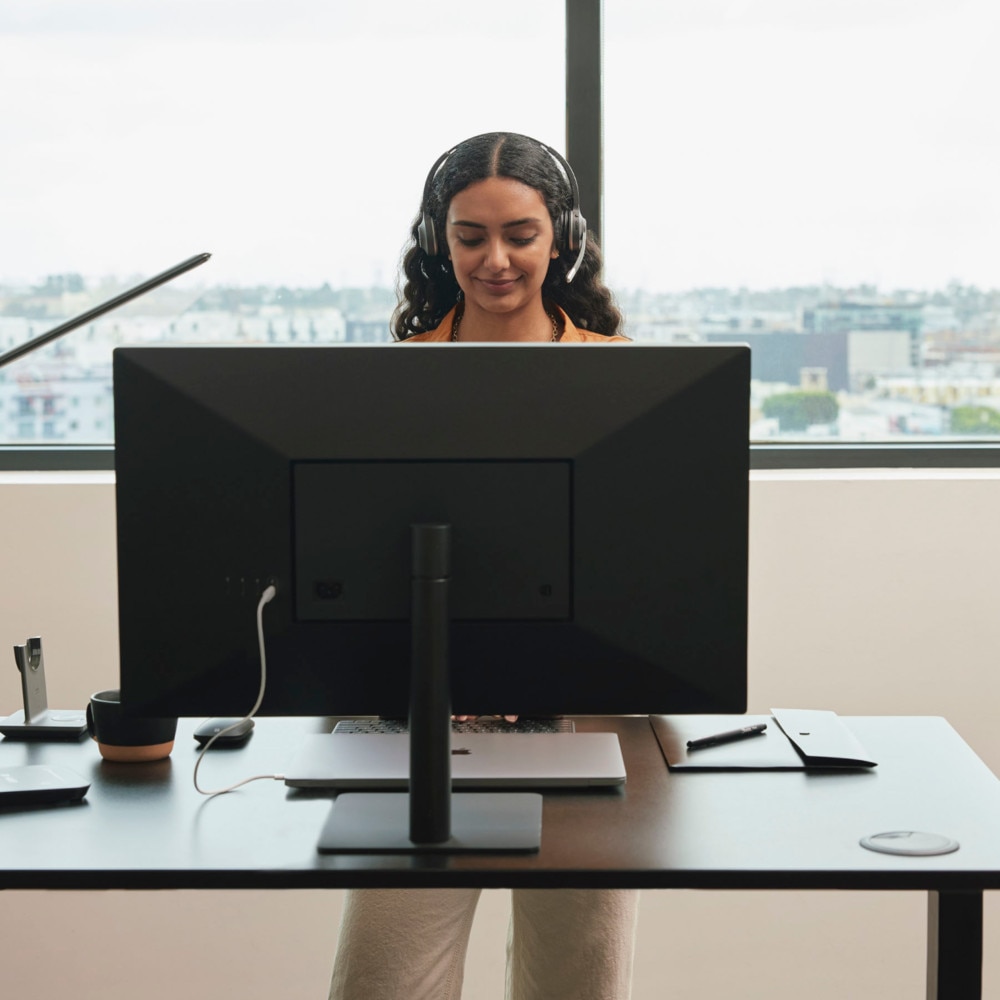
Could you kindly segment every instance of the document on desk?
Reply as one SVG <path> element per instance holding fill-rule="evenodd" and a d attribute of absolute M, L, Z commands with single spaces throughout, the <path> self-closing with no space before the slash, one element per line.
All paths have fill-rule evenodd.
<path fill-rule="evenodd" d="M 772 715 L 721 716 L 717 715 L 650 716 L 650 721 L 670 770 L 682 771 L 711 770 L 802 770 L 816 768 L 867 768 L 877 765 L 844 721 L 833 712 L 820 710 L 772 709 Z M 767 728 L 761 733 L 698 748 L 688 748 L 688 740 L 700 741 L 712 735 L 763 723 Z"/>

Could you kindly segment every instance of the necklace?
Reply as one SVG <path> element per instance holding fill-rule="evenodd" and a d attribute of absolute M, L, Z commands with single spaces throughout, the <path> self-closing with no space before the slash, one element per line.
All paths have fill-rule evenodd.
<path fill-rule="evenodd" d="M 458 311 L 453 322 L 450 340 L 457 343 L 459 339 L 459 331 L 464 312 Z M 558 324 L 555 316 L 547 310 L 544 310 L 552 325 L 552 333 L 551 342 L 556 342 L 559 338 L 559 333 Z"/>

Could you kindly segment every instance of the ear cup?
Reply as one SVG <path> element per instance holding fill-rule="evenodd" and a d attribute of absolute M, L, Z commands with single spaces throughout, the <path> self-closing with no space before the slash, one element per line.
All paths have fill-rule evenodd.
<path fill-rule="evenodd" d="M 571 251 L 572 233 L 572 224 L 571 213 L 567 211 L 563 211 L 555 221 L 556 225 L 555 229 L 556 235 L 556 248 L 560 255 L 567 254 Z"/>
<path fill-rule="evenodd" d="M 587 225 L 580 208 L 580 199 L 578 183 L 571 167 L 564 157 L 551 147 L 541 144 L 558 166 L 570 188 L 572 197 L 572 207 L 561 214 L 558 226 L 558 248 L 561 253 L 565 252 L 568 256 L 576 254 L 575 260 L 568 270 L 565 279 L 567 283 L 572 282 L 584 259 L 586 248 Z"/>
<path fill-rule="evenodd" d="M 417 244 L 430 256 L 434 256 L 438 255 L 437 241 L 434 223 L 432 218 L 424 210 L 417 228 Z"/>
<path fill-rule="evenodd" d="M 558 230 L 559 234 L 558 248 L 561 252 L 576 253 L 585 242 L 587 229 L 586 221 L 577 208 L 563 212 L 560 217 Z"/>
<path fill-rule="evenodd" d="M 432 166 L 426 179 L 421 204 L 421 218 L 417 228 L 417 244 L 428 256 L 436 256 L 442 252 L 438 240 L 432 215 L 426 210 L 433 181 L 437 174 L 456 147 L 452 147 L 438 158 Z"/>

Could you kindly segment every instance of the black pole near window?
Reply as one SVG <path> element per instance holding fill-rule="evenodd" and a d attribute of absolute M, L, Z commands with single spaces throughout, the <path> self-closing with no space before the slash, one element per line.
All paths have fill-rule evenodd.
<path fill-rule="evenodd" d="M 580 187 L 581 209 L 590 230 L 599 241 L 603 230 L 603 113 L 602 86 L 602 30 L 603 0 L 566 0 L 566 157 L 572 166 Z"/>

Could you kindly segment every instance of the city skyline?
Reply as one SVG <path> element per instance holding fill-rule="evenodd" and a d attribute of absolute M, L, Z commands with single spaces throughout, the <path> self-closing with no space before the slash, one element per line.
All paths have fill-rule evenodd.
<path fill-rule="evenodd" d="M 1000 433 L 1000 289 L 982 290 L 967 286 L 883 297 L 869 287 L 848 289 L 814 286 L 756 292 L 744 289 L 703 288 L 685 293 L 626 292 L 617 299 L 624 317 L 624 332 L 641 344 L 747 343 L 751 349 L 751 438 L 758 441 L 802 437 L 840 441 L 995 436 Z M 184 289 L 169 283 L 14 363 L 0 378 L 0 438 L 87 443 L 110 440 L 111 352 L 121 344 L 265 344 L 326 345 L 388 342 L 395 297 L 390 288 L 336 289 L 330 286 L 234 288 L 226 285 Z M 0 350 L 13 349 L 122 290 L 108 285 L 89 286 L 80 274 L 54 275 L 41 285 L 17 290 L 0 285 Z"/>

